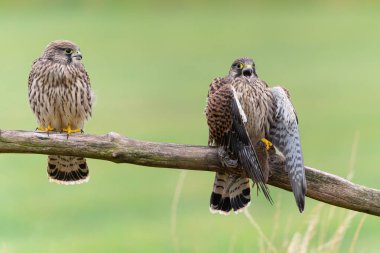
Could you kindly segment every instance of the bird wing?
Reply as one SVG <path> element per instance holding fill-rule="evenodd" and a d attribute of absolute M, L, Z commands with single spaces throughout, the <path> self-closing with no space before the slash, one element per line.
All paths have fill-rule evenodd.
<path fill-rule="evenodd" d="M 33 81 L 35 77 L 35 70 L 40 67 L 40 60 L 39 58 L 34 61 L 33 60 L 32 67 L 31 72 L 30 72 L 28 80 L 28 88 L 30 89 L 32 85 Z"/>
<path fill-rule="evenodd" d="M 297 116 L 289 98 L 287 90 L 281 87 L 274 87 L 270 89 L 274 99 L 275 107 L 276 108 L 273 123 L 271 126 L 268 138 L 283 154 L 286 160 L 286 164 L 285 169 L 288 173 L 293 192 L 300 212 L 303 212 L 305 203 L 306 183 L 303 158 L 299 133 Z"/>
<path fill-rule="evenodd" d="M 215 78 L 211 84 L 208 93 L 207 100 L 207 104 L 205 110 L 207 121 L 209 128 L 209 146 L 221 145 L 221 141 L 223 137 L 230 129 L 232 124 L 231 115 L 231 109 L 229 105 L 231 98 L 231 93 L 228 88 L 228 83 L 226 78 Z"/>
<path fill-rule="evenodd" d="M 37 96 L 37 91 L 36 87 L 42 82 L 40 76 L 39 71 L 42 67 L 40 57 L 33 62 L 31 71 L 30 72 L 28 80 L 28 96 L 30 105 L 32 110 L 39 120 L 41 119 L 41 115 L 40 113 L 41 108 L 44 108 L 43 102 L 39 99 L 35 99 Z"/>
<path fill-rule="evenodd" d="M 265 183 L 265 179 L 259 161 L 248 134 L 245 125 L 247 119 L 239 101 L 235 90 L 231 84 L 231 79 L 227 78 L 216 78 L 210 86 L 206 110 L 206 115 L 209 128 L 209 145 L 223 146 L 234 156 L 238 158 L 240 164 L 246 171 L 248 175 L 264 194 L 267 199 L 272 203 L 273 203 L 269 193 L 269 190 Z"/>
<path fill-rule="evenodd" d="M 85 95 L 86 93 L 86 99 L 83 99 L 84 103 L 84 106 L 87 113 L 86 118 L 87 120 L 87 118 L 92 116 L 92 105 L 94 101 L 95 97 L 95 96 L 92 90 L 91 89 L 90 79 L 88 74 L 83 65 L 80 65 L 79 70 L 81 78 L 80 78 L 86 90 Z"/>

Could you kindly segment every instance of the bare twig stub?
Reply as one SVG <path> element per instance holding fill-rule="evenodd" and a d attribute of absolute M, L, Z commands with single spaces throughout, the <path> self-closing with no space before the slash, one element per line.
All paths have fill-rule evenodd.
<path fill-rule="evenodd" d="M 205 171 L 224 171 L 220 165 L 216 149 L 203 146 L 184 145 L 169 143 L 158 143 L 131 139 L 112 132 L 105 135 L 72 134 L 68 140 L 66 134 L 52 133 L 49 136 L 45 133 L 23 131 L 1 130 L 0 139 L 0 153 L 27 153 L 78 156 L 111 161 L 117 163 L 128 163 L 151 167 L 172 168 Z M 308 188 L 306 195 L 311 198 L 340 207 L 370 214 L 380 216 L 380 190 L 370 188 L 352 183 L 340 177 L 309 167 L 305 167 Z M 283 158 L 278 155 L 270 155 L 270 165 L 272 172 L 268 184 L 290 191 L 290 186 L 288 177 L 284 170 Z M 237 170 L 231 170 L 230 173 L 239 174 L 244 172 Z"/>

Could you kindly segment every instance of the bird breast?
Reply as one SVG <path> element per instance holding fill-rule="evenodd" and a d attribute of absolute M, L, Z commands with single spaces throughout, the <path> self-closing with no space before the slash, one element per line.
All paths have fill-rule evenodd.
<path fill-rule="evenodd" d="M 39 65 L 35 69 L 34 76 L 31 82 L 29 95 L 31 106 L 38 119 L 40 125 L 46 128 L 49 123 L 54 129 L 60 129 L 65 128 L 70 125 L 73 128 L 83 128 L 84 121 L 91 115 L 91 92 L 89 84 L 84 77 L 84 72 L 81 73 L 80 70 L 70 65 L 48 63 Z"/>
<path fill-rule="evenodd" d="M 77 72 L 74 66 L 61 64 L 52 64 L 49 69 L 49 73 L 47 77 L 46 84 L 48 84 L 52 86 L 52 87 L 61 86 L 69 86 L 74 85 L 77 76 Z"/>
<path fill-rule="evenodd" d="M 239 101 L 247 117 L 246 127 L 252 143 L 254 145 L 262 138 L 264 138 L 269 132 L 270 122 L 269 117 L 273 114 L 272 101 L 272 97 L 270 92 L 266 86 L 259 80 L 253 80 L 249 82 L 244 80 L 232 83 L 234 88 L 235 88 Z"/>

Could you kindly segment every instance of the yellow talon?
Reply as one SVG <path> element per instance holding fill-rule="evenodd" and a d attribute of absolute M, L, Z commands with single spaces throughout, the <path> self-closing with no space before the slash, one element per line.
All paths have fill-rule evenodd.
<path fill-rule="evenodd" d="M 47 129 L 46 127 L 47 132 L 52 131 L 54 131 L 54 129 L 49 123 Z"/>
<path fill-rule="evenodd" d="M 62 130 L 63 132 L 67 132 L 67 135 L 70 135 L 72 133 L 82 132 L 82 130 L 80 129 L 71 129 L 70 124 L 67 128 L 63 128 Z"/>
<path fill-rule="evenodd" d="M 269 150 L 273 145 L 270 141 L 265 138 L 262 138 L 261 141 L 265 144 L 266 148 L 266 150 Z"/>
<path fill-rule="evenodd" d="M 55 130 L 49 123 L 48 126 L 46 128 L 39 126 L 41 127 L 37 127 L 37 130 L 49 133 L 50 132 Z"/>

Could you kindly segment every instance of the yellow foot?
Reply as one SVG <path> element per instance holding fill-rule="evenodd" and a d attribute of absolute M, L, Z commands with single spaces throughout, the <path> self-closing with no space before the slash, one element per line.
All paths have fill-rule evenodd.
<path fill-rule="evenodd" d="M 261 141 L 265 144 L 266 148 L 266 150 L 269 150 L 273 145 L 270 141 L 265 138 L 262 138 Z"/>
<path fill-rule="evenodd" d="M 62 131 L 67 133 L 68 137 L 71 133 L 83 132 L 83 130 L 79 129 L 71 129 L 71 128 L 69 125 L 67 128 L 63 128 Z"/>
<path fill-rule="evenodd" d="M 35 130 L 37 130 L 49 133 L 50 132 L 55 130 L 49 123 L 48 126 L 46 128 L 39 126 L 41 127 L 37 127 L 37 129 Z"/>

